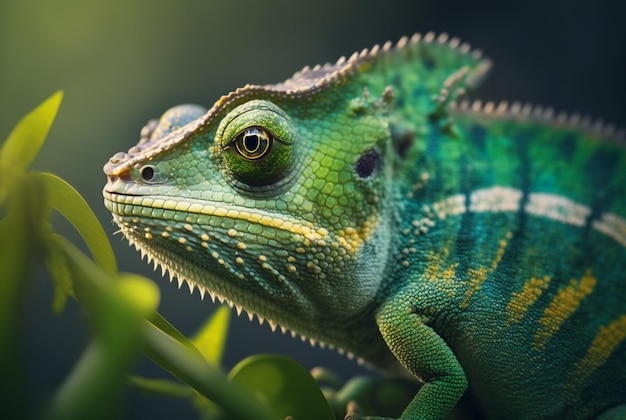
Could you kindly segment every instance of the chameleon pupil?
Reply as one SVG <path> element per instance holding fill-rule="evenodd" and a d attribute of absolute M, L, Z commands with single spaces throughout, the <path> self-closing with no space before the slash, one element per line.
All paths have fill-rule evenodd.
<path fill-rule="evenodd" d="M 248 135 L 244 137 L 244 145 L 247 151 L 251 153 L 252 153 L 256 152 L 259 147 L 260 143 L 259 137 L 255 134 L 248 134 Z"/>
<path fill-rule="evenodd" d="M 272 136 L 266 131 L 257 127 L 249 128 L 244 131 L 235 138 L 235 145 L 239 154 L 246 159 L 251 160 L 255 160 L 266 156 L 270 149 L 272 142 Z"/>

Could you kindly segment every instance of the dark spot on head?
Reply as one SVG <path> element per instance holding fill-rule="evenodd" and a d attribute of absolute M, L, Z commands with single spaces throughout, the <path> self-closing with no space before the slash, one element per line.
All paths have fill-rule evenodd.
<path fill-rule="evenodd" d="M 392 140 L 393 147 L 400 158 L 404 159 L 407 157 L 408 153 L 414 142 L 414 132 L 408 129 L 404 129 L 394 124 L 390 125 L 390 129 Z"/>
<path fill-rule="evenodd" d="M 372 175 L 379 165 L 380 159 L 379 153 L 375 149 L 370 149 L 363 153 L 358 160 L 355 165 L 355 170 L 360 178 L 366 178 Z"/>
<path fill-rule="evenodd" d="M 436 61 L 432 53 L 426 49 L 422 49 L 421 52 L 421 58 L 425 69 L 428 70 L 433 70 L 436 66 Z"/>

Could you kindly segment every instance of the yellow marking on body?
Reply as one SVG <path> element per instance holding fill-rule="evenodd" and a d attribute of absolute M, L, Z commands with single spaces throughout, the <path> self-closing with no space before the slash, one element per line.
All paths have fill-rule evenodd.
<path fill-rule="evenodd" d="M 371 214 L 360 229 L 349 227 L 337 231 L 334 239 L 340 247 L 344 248 L 348 253 L 353 255 L 357 253 L 360 248 L 365 242 L 373 234 L 380 223 L 379 218 Z M 309 239 L 315 239 L 317 243 L 321 238 L 311 238 Z"/>
<path fill-rule="evenodd" d="M 531 277 L 523 286 L 521 291 L 512 293 L 511 298 L 506 308 L 507 318 L 507 325 L 515 323 L 519 323 L 524 316 L 531 305 L 536 302 L 539 297 L 548 286 L 551 280 L 551 276 L 545 276 L 542 278 Z"/>
<path fill-rule="evenodd" d="M 465 298 L 459 307 L 463 308 L 467 307 L 474 293 L 482 287 L 489 274 L 496 270 L 508 245 L 508 241 L 512 236 L 512 232 L 507 232 L 504 238 L 499 241 L 499 246 L 495 256 L 489 267 L 481 266 L 476 269 L 474 268 L 469 268 L 467 272 L 468 282 L 468 286 Z"/>
<path fill-rule="evenodd" d="M 587 350 L 586 354 L 577 364 L 574 370 L 570 374 L 570 387 L 575 387 L 579 386 L 598 368 L 603 365 L 620 343 L 622 343 L 626 337 L 626 314 L 623 314 L 606 326 L 601 326 L 596 336 Z"/>
<path fill-rule="evenodd" d="M 575 279 L 571 279 L 568 285 L 560 290 L 545 310 L 543 315 L 539 321 L 539 327 L 535 334 L 533 344 L 535 349 L 543 349 L 554 333 L 558 331 L 565 320 L 571 316 L 576 311 L 582 300 L 592 292 L 597 282 L 590 269 L 581 277 L 580 281 Z"/>
<path fill-rule="evenodd" d="M 449 254 L 449 248 L 445 247 L 439 252 L 430 251 L 428 257 L 428 264 L 424 271 L 424 276 L 428 281 L 441 283 L 439 289 L 445 292 L 450 297 L 454 297 L 456 293 L 456 270 L 458 266 L 458 263 L 454 263 L 446 264 L 446 259 Z M 410 253 L 410 249 L 406 250 Z"/>

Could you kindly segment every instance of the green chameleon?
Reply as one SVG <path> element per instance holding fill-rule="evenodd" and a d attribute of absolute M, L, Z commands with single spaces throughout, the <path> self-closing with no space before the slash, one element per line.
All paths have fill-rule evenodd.
<path fill-rule="evenodd" d="M 140 142 L 126 153 L 115 154 L 106 165 L 105 204 L 128 240 L 172 275 L 210 295 L 313 340 L 345 350 L 372 365 L 393 373 L 409 372 L 424 384 L 402 414 L 402 419 L 445 418 L 468 388 L 488 417 L 626 418 L 626 143 L 622 133 L 536 107 L 487 103 L 462 104 L 456 100 L 481 80 L 491 64 L 456 39 L 428 34 L 385 44 L 326 65 L 304 69 L 282 83 L 264 86 L 248 85 L 220 98 L 209 111 L 194 105 L 175 106 L 143 129 Z"/>

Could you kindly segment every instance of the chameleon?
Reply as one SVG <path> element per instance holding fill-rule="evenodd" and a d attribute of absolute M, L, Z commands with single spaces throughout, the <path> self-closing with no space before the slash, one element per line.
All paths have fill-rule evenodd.
<path fill-rule="evenodd" d="M 443 419 L 468 391 L 488 418 L 626 418 L 626 143 L 622 130 L 547 108 L 503 102 L 468 102 L 464 95 L 478 86 L 491 67 L 491 60 L 456 38 L 428 33 L 373 47 L 333 63 L 305 68 L 280 84 L 247 85 L 219 98 L 209 110 L 197 105 L 178 105 L 144 126 L 139 144 L 110 158 L 104 167 L 108 180 L 103 192 L 105 205 L 127 240 L 170 276 L 238 309 L 315 341 L 338 348 L 392 375 L 409 375 L 424 383 L 400 416 L 404 419 Z"/>

